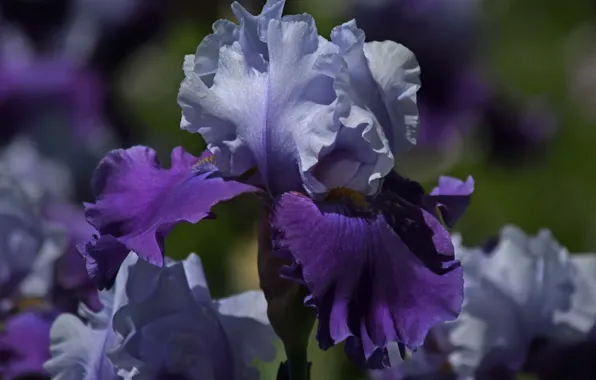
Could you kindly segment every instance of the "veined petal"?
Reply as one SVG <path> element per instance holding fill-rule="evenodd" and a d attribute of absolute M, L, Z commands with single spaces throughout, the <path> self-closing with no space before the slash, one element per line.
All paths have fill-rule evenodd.
<path fill-rule="evenodd" d="M 462 299 L 462 269 L 454 263 L 440 273 L 436 273 L 428 267 L 402 238 L 402 234 L 407 236 L 407 224 L 405 220 L 398 236 L 394 221 L 388 221 L 382 213 L 358 211 L 344 203 L 317 203 L 297 193 L 286 193 L 280 197 L 272 214 L 272 227 L 277 233 L 276 242 L 279 249 L 286 249 L 301 267 L 304 282 L 312 294 L 309 302 L 317 307 L 319 322 L 317 336 L 321 348 L 325 349 L 344 340 L 352 352 L 359 350 L 362 358 L 370 368 L 387 366 L 386 354 L 380 354 L 389 342 L 399 342 L 411 348 L 420 346 L 430 328 L 438 323 L 454 319 L 458 314 Z M 432 289 L 442 289 L 438 293 Z"/>
<path fill-rule="evenodd" d="M 356 23 L 352 20 L 333 29 L 331 36 L 332 42 L 338 45 L 342 54 L 348 65 L 349 74 L 355 88 L 353 101 L 361 107 L 370 110 L 378 120 L 389 142 L 394 155 L 407 149 L 415 144 L 418 125 L 418 111 L 416 103 L 416 93 L 420 87 L 420 69 L 413 53 L 404 46 L 391 41 L 365 43 L 365 36 L 363 31 L 357 28 Z"/>
<path fill-rule="evenodd" d="M 335 98 L 331 79 L 314 68 L 318 56 L 338 51 L 334 45 L 319 36 L 313 19 L 308 14 L 278 20 L 270 19 L 266 31 L 268 56 L 269 60 L 265 72 L 252 66 L 243 44 L 238 42 L 222 47 L 219 52 L 219 65 L 211 87 L 194 72 L 188 73 L 180 89 L 179 102 L 183 110 L 184 120 L 182 127 L 192 132 L 199 132 L 207 142 L 209 150 L 214 154 L 217 166 L 223 172 L 237 177 L 256 165 L 264 182 L 270 191 L 275 194 L 290 190 L 299 190 L 301 186 L 301 175 L 316 164 L 320 151 L 334 142 L 339 123 L 334 116 L 334 109 L 331 105 Z"/>
<path fill-rule="evenodd" d="M 142 258 L 155 265 L 163 266 L 163 240 L 176 223 L 183 222 L 195 223 L 212 215 L 210 210 L 217 202 L 230 199 L 242 193 L 258 191 L 255 187 L 234 181 L 224 179 L 213 170 L 204 172 L 195 170 L 194 166 L 207 167 L 202 160 L 187 153 L 181 148 L 175 148 L 171 155 L 171 169 L 162 168 L 156 156 L 156 152 L 146 147 L 137 146 L 124 150 L 116 150 L 109 153 L 102 161 L 97 168 L 92 181 L 96 197 L 96 204 L 85 204 L 87 220 L 104 236 L 109 235 Z M 122 254 L 113 254 L 123 260 Z M 100 236 L 99 243 L 104 242 Z M 109 251 L 101 254 L 108 255 Z"/>

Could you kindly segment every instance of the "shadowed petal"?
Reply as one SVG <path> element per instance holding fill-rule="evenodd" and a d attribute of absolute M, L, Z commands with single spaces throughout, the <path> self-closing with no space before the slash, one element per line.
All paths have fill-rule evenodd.
<path fill-rule="evenodd" d="M 210 208 L 220 201 L 230 199 L 242 193 L 257 191 L 255 187 L 237 182 L 224 180 L 213 171 L 203 172 L 193 170 L 193 165 L 203 165 L 202 160 L 189 154 L 179 147 L 173 150 L 171 156 L 171 169 L 162 168 L 154 151 L 148 147 L 137 146 L 124 150 L 116 150 L 109 153 L 98 166 L 93 178 L 93 186 L 96 197 L 96 204 L 85 204 L 87 220 L 103 235 L 110 235 L 153 265 L 163 266 L 163 241 L 165 236 L 176 223 L 183 222 L 195 223 L 211 215 Z"/>
<path fill-rule="evenodd" d="M 78 249 L 83 259 L 84 257 L 87 272 L 91 280 L 99 290 L 108 289 L 112 287 L 119 269 L 122 263 L 126 258 L 129 252 L 128 248 L 111 235 L 105 235 L 98 238 L 94 238 L 90 241 L 84 244 L 79 245 Z"/>
<path fill-rule="evenodd" d="M 338 203 L 316 203 L 298 193 L 286 193 L 280 197 L 272 214 L 272 228 L 278 232 L 277 246 L 287 250 L 302 268 L 302 275 L 306 285 L 312 294 L 310 301 L 318 309 L 319 325 L 317 335 L 321 348 L 326 349 L 348 338 L 348 346 L 359 347 L 369 367 L 380 367 L 389 364 L 379 353 L 390 342 L 397 341 L 411 348 L 421 346 L 429 329 L 437 323 L 454 319 L 458 314 L 462 299 L 462 271 L 455 261 L 439 275 L 429 268 L 394 230 L 395 221 L 388 222 L 383 214 L 358 212 L 346 205 Z M 422 215 L 431 215 L 421 210 Z"/>
<path fill-rule="evenodd" d="M 266 305 L 262 292 L 248 292 L 216 302 L 211 299 L 204 276 L 199 256 L 192 254 L 182 262 L 169 262 L 166 268 L 158 268 L 140 260 L 130 270 L 128 287 L 129 303 L 118 311 L 114 317 L 114 329 L 125 339 L 107 355 L 121 375 L 141 380 L 152 380 L 164 375 L 167 379 L 180 377 L 189 379 L 210 378 L 217 379 L 244 380 L 259 379 L 258 371 L 250 366 L 256 356 L 271 360 L 275 353 L 272 344 L 274 336 L 266 317 Z"/>
<path fill-rule="evenodd" d="M 79 311 L 86 323 L 76 316 L 69 314 L 62 314 L 55 320 L 50 332 L 51 345 L 50 350 L 52 358 L 45 363 L 44 367 L 50 374 L 53 380 L 119 380 L 112 365 L 106 357 L 106 351 L 115 346 L 119 339 L 112 328 L 112 319 L 118 309 L 129 302 L 126 288 L 130 269 L 139 259 L 131 252 L 120 268 L 114 286 L 110 291 L 101 291 L 99 295 L 103 308 L 100 312 L 94 312 L 81 303 Z"/>
<path fill-rule="evenodd" d="M 436 203 L 446 224 L 450 227 L 453 227 L 459 218 L 463 215 L 469 204 L 471 196 L 474 190 L 474 180 L 470 175 L 465 182 L 453 177 L 443 176 L 439 178 L 439 186 L 435 187 L 430 194 L 429 198 Z"/>
<path fill-rule="evenodd" d="M 389 141 L 394 155 L 411 147 L 416 143 L 416 139 L 418 123 L 418 111 L 416 103 L 416 93 L 420 86 L 420 69 L 413 53 L 404 46 L 391 41 L 365 43 L 365 36 L 363 31 L 357 27 L 353 19 L 333 29 L 331 36 L 333 43 L 337 44 L 346 61 L 351 80 L 357 90 L 357 99 L 353 99 L 360 107 L 370 109 L 380 123 L 385 134 Z"/>

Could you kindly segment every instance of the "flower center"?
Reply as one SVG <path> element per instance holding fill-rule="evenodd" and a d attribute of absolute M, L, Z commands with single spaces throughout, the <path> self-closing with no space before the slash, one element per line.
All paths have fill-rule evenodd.
<path fill-rule="evenodd" d="M 369 209 L 369 204 L 364 195 L 354 190 L 348 188 L 342 187 L 338 187 L 330 190 L 325 200 L 329 201 L 330 200 L 348 199 L 356 206 L 363 209 Z"/>
<path fill-rule="evenodd" d="M 193 169 L 197 170 L 201 170 L 206 165 L 210 164 L 214 164 L 215 160 L 213 155 L 212 154 L 208 154 L 201 158 L 193 165 Z"/>

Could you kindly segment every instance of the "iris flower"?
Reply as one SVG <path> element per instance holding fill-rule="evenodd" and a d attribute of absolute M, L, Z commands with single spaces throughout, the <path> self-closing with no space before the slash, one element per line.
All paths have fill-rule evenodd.
<path fill-rule="evenodd" d="M 211 206 L 244 193 L 257 193 L 264 201 L 271 233 L 272 256 L 291 261 L 281 271 L 285 277 L 303 283 L 309 293 L 305 303 L 316 308 L 319 321 L 317 337 L 322 350 L 347 340 L 346 351 L 356 362 L 377 368 L 389 365 L 385 345 L 394 341 L 411 348 L 421 345 L 428 330 L 437 323 L 456 318 L 462 301 L 462 273 L 448 232 L 439 221 L 441 217 L 449 227 L 463 214 L 474 186 L 472 178 L 464 182 L 445 176 L 430 195 L 419 185 L 392 172 L 396 156 L 414 145 L 418 120 L 415 94 L 420 86 L 418 65 L 413 54 L 405 47 L 391 41 L 366 43 L 364 34 L 352 20 L 333 29 L 330 41 L 318 35 L 314 20 L 309 14 L 282 16 L 284 0 L 268 0 L 260 15 L 254 16 L 237 3 L 231 7 L 240 24 L 221 19 L 213 25 L 213 33 L 200 42 L 195 55 L 186 56 L 183 67 L 185 73 L 178 99 L 182 109 L 182 129 L 202 135 L 209 149 L 198 158 L 177 147 L 171 153 L 171 169 L 162 168 L 153 149 L 141 146 L 112 151 L 101 161 L 93 177 L 96 203 L 86 204 L 87 219 L 99 232 L 95 239 L 80 247 L 90 274 L 100 288 L 109 288 L 129 249 L 156 266 L 164 265 L 163 238 L 179 222 L 194 223 L 213 216 Z"/>
<path fill-rule="evenodd" d="M 207 378 L 238 380 L 258 379 L 258 372 L 251 367 L 254 357 L 271 360 L 276 352 L 272 344 L 275 336 L 266 319 L 266 304 L 262 292 L 250 291 L 216 301 L 212 300 L 206 282 L 199 257 L 193 254 L 182 262 L 168 261 L 165 268 L 158 268 L 140 259 L 131 251 L 118 273 L 115 286 L 110 290 L 99 293 L 104 307 L 100 312 L 94 312 L 82 305 L 80 315 L 86 322 L 71 314 L 62 314 L 56 320 L 50 332 L 52 357 L 44 366 L 55 380 L 177 379 L 196 380 Z"/>
<path fill-rule="evenodd" d="M 500 378 L 514 378 L 515 373 L 525 367 L 538 339 L 543 339 L 563 345 L 581 342 L 595 325 L 596 319 L 596 260 L 593 254 L 576 255 L 570 256 L 567 250 L 556 241 L 548 230 L 542 230 L 535 236 L 528 236 L 516 227 L 508 226 L 502 229 L 497 245 L 489 252 L 480 248 L 468 249 L 456 244 L 458 252 L 457 257 L 462 260 L 465 282 L 465 296 L 461 315 L 450 327 L 449 340 L 455 349 L 447 356 L 455 373 L 462 379 L 483 378 L 481 373 L 504 371 Z M 544 367 L 543 359 L 537 363 Z"/>

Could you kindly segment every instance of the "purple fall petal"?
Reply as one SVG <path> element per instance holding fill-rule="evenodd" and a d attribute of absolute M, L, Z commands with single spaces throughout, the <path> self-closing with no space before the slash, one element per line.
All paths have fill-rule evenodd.
<path fill-rule="evenodd" d="M 85 204 L 87 220 L 103 235 L 110 235 L 149 262 L 158 266 L 163 266 L 163 241 L 168 232 L 178 223 L 183 222 L 196 223 L 202 219 L 212 215 L 210 208 L 220 201 L 230 199 L 242 193 L 258 191 L 255 187 L 234 181 L 225 180 L 213 170 L 204 172 L 193 167 L 198 164 L 199 169 L 203 167 L 205 157 L 198 158 L 186 152 L 180 147 L 175 148 L 171 155 L 171 169 L 162 168 L 157 158 L 155 151 L 147 147 L 137 146 L 124 150 L 116 150 L 109 153 L 101 162 L 95 172 L 92 183 L 96 198 L 96 204 Z"/>
<path fill-rule="evenodd" d="M 439 186 L 434 188 L 430 194 L 429 198 L 437 205 L 445 222 L 449 227 L 453 227 L 457 221 L 464 213 L 469 204 L 471 196 L 474 190 L 474 180 L 470 175 L 464 182 L 456 178 L 445 176 L 439 177 Z"/>
<path fill-rule="evenodd" d="M 462 272 L 457 262 L 453 260 L 453 249 L 448 234 L 437 224 L 424 225 L 430 234 L 430 244 L 434 244 L 435 259 L 440 262 L 441 272 L 431 270 L 424 260 L 418 257 L 421 246 L 406 241 L 403 237 L 419 231 L 412 230 L 408 224 L 426 223 L 435 218 L 419 207 L 422 222 L 395 214 L 391 220 L 383 213 L 356 210 L 344 203 L 316 203 L 299 193 L 286 193 L 279 198 L 272 214 L 272 227 L 276 234 L 276 248 L 287 250 L 301 267 L 304 282 L 312 294 L 307 301 L 318 309 L 319 324 L 317 336 L 321 348 L 325 349 L 347 339 L 347 352 L 361 357 L 354 357 L 356 362 L 364 360 L 369 367 L 382 367 L 388 365 L 384 349 L 389 342 L 398 341 L 413 349 L 421 345 L 429 329 L 435 324 L 456 318 L 462 302 Z M 451 251 L 451 260 L 449 267 L 444 267 L 444 256 L 448 256 Z M 428 261 L 433 253 L 426 252 Z"/>

